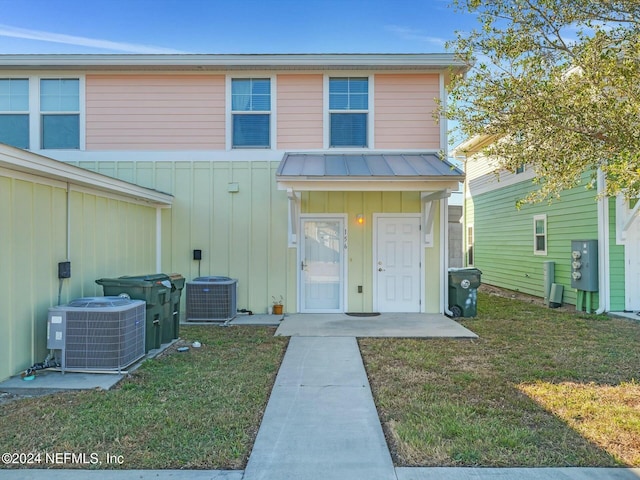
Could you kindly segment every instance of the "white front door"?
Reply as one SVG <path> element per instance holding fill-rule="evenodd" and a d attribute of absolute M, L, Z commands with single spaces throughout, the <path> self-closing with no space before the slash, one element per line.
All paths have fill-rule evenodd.
<path fill-rule="evenodd" d="M 299 266 L 300 272 L 300 312 L 336 313 L 344 311 L 344 219 L 339 217 L 301 218 L 301 234 Z"/>
<path fill-rule="evenodd" d="M 374 308 L 381 312 L 417 312 L 421 311 L 420 300 L 421 283 L 420 279 L 421 269 L 420 265 L 421 259 L 420 249 L 421 241 L 419 216 L 397 216 L 391 217 L 381 216 L 376 218 L 376 240 L 374 248 L 374 273 L 376 284 L 374 302 Z"/>
<path fill-rule="evenodd" d="M 632 311 L 640 311 L 640 218 L 636 217 L 626 232 L 625 251 L 625 310 Z"/>

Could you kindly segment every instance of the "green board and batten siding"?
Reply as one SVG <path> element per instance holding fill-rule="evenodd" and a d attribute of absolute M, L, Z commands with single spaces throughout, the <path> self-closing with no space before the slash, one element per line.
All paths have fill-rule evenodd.
<path fill-rule="evenodd" d="M 279 162 L 254 161 L 176 162 L 80 162 L 79 166 L 127 181 L 175 195 L 172 208 L 162 212 L 162 269 L 166 272 L 179 272 L 189 280 L 198 276 L 198 262 L 192 260 L 192 249 L 202 249 L 201 274 L 227 276 L 238 279 L 238 308 L 247 308 L 256 313 L 265 313 L 272 302 L 272 297 L 284 296 L 286 312 L 297 312 L 297 250 L 287 246 L 288 204 L 286 192 L 277 188 L 275 175 Z M 373 299 L 373 258 L 372 245 L 373 213 L 419 213 L 421 209 L 420 192 L 305 192 L 301 199 L 301 213 L 326 213 L 347 214 L 349 255 L 348 262 L 348 311 L 371 311 Z M 439 279 L 432 273 L 439 270 L 439 215 L 435 218 L 434 247 L 425 249 L 425 283 L 427 312 L 437 312 L 439 308 Z M 356 214 L 365 214 L 365 225 L 355 225 Z M 238 192 L 228 192 L 229 184 L 237 184 Z M 363 285 L 363 294 L 356 293 L 358 285 Z"/>
<path fill-rule="evenodd" d="M 237 307 L 250 309 L 255 313 L 265 313 L 272 302 L 272 297 L 284 296 L 286 311 L 296 311 L 296 250 L 287 248 L 288 203 L 286 192 L 277 189 L 275 174 L 279 162 L 256 161 L 216 162 L 197 161 L 157 162 L 85 162 L 77 163 L 81 167 L 143 186 L 175 195 L 172 208 L 162 210 L 162 247 L 161 268 L 164 273 L 179 272 L 189 281 L 198 276 L 227 276 L 238 280 Z M 202 250 L 202 262 L 193 261 L 193 249 Z M 230 184 L 237 184 L 238 192 L 230 192 Z"/>
<path fill-rule="evenodd" d="M 57 263 L 67 259 L 67 217 L 69 221 L 69 240 L 72 277 L 64 281 L 61 296 L 62 304 L 79 297 L 101 295 L 101 288 L 94 283 L 96 278 L 118 274 L 124 271 L 153 271 L 155 266 L 156 208 L 100 194 L 71 189 L 67 200 L 67 184 L 22 174 L 16 176 L 6 172 L 0 172 L 0 270 L 3 276 L 3 285 L 0 289 L 0 301 L 4 313 L 0 318 L 0 380 L 43 360 L 46 355 L 46 328 L 48 307 L 58 304 L 59 281 L 57 277 Z"/>
<path fill-rule="evenodd" d="M 522 182 L 496 189 L 467 198 L 465 216 L 467 225 L 474 225 L 474 242 L 475 266 L 481 270 L 483 283 L 489 284 L 538 296 L 544 297 L 543 262 L 555 261 L 555 282 L 564 285 L 563 302 L 576 305 L 576 291 L 571 288 L 571 240 L 598 239 L 596 192 L 579 186 L 562 194 L 562 198 L 550 204 L 544 203 L 523 206 L 520 210 L 516 210 L 516 201 L 524 197 L 532 188 L 531 182 L 527 180 Z M 533 255 L 533 216 L 547 214 L 547 255 Z M 597 307 L 597 294 L 593 302 Z"/>

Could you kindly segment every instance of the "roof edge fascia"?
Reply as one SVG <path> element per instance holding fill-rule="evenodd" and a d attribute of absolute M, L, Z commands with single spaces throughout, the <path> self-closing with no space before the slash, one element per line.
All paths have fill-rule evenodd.
<path fill-rule="evenodd" d="M 418 54 L 12 54 L 0 55 L 0 69 L 16 68 L 35 69 L 111 69 L 116 70 L 141 68 L 163 70 L 181 69 L 192 70 L 254 69 L 299 68 L 303 69 L 356 68 L 403 68 L 433 70 L 442 70 L 451 68 L 455 71 L 464 72 L 468 69 L 468 64 L 456 55 L 448 53 L 422 53 Z"/>
<path fill-rule="evenodd" d="M 494 134 L 480 134 L 472 137 L 464 141 L 455 147 L 450 152 L 451 156 L 455 158 L 462 157 L 469 157 L 479 152 L 500 138 L 500 135 Z"/>
<path fill-rule="evenodd" d="M 103 192 L 121 195 L 134 200 L 162 207 L 171 206 L 173 202 L 173 196 L 168 194 L 114 178 L 38 154 L 6 145 L 0 143 L 0 166 L 16 171 L 84 187 L 88 187 Z"/>

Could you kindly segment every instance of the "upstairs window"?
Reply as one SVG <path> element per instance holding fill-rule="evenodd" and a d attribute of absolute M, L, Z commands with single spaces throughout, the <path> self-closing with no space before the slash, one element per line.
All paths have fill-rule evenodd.
<path fill-rule="evenodd" d="M 232 113 L 232 147 L 237 148 L 270 148 L 270 128 L 271 96 L 270 79 L 258 78 L 247 78 L 245 79 L 232 79 L 231 107 Z"/>
<path fill-rule="evenodd" d="M 534 216 L 533 220 L 534 228 L 534 255 L 547 255 L 547 218 L 545 214 Z"/>
<path fill-rule="evenodd" d="M 79 79 L 41 79 L 40 84 L 41 141 L 43 149 L 80 149 L 80 120 Z"/>
<path fill-rule="evenodd" d="M 367 147 L 368 143 L 367 135 L 369 102 L 368 87 L 368 77 L 346 77 L 344 78 L 329 78 L 329 85 L 330 147 L 351 147 L 362 148 Z"/>
<path fill-rule="evenodd" d="M 0 143 L 4 143 L 16 147 L 25 149 L 29 148 L 29 79 L 0 79 Z"/>

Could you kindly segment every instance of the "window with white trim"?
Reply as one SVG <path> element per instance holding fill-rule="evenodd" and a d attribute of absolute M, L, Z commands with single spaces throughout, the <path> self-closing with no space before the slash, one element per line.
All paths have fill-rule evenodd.
<path fill-rule="evenodd" d="M 0 80 L 0 143 L 4 143 L 19 148 L 28 149 L 30 144 L 29 133 L 29 82 L 28 78 L 4 78 Z"/>
<path fill-rule="evenodd" d="M 44 149 L 80 149 L 80 95 L 79 78 L 56 78 L 54 79 L 40 79 L 41 147 Z"/>
<path fill-rule="evenodd" d="M 367 147 L 368 143 L 367 133 L 368 127 L 369 97 L 369 82 L 367 77 L 338 77 L 329 79 L 329 147 Z"/>
<path fill-rule="evenodd" d="M 270 148 L 271 83 L 269 78 L 238 78 L 232 79 L 231 92 L 232 136 L 232 148 Z"/>
<path fill-rule="evenodd" d="M 533 228 L 534 236 L 533 240 L 534 244 L 534 255 L 547 255 L 547 217 L 545 213 L 541 215 L 535 215 L 533 218 Z"/>

